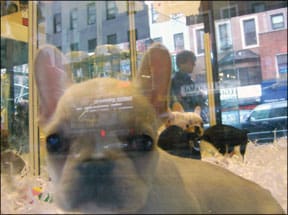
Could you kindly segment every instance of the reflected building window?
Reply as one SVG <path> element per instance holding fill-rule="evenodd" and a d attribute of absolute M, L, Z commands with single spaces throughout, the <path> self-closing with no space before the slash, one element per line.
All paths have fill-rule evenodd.
<path fill-rule="evenodd" d="M 108 20 L 117 18 L 116 17 L 117 8 L 115 2 L 116 1 L 106 1 L 106 19 Z"/>
<path fill-rule="evenodd" d="M 196 41 L 195 39 L 196 44 L 195 45 L 196 49 L 196 53 L 197 55 L 201 55 L 204 54 L 204 28 L 199 28 L 201 29 L 196 29 L 195 31 Z"/>
<path fill-rule="evenodd" d="M 252 4 L 252 11 L 253 13 L 257 13 L 265 11 L 265 3 L 261 2 L 257 2 L 257 3 Z"/>
<path fill-rule="evenodd" d="M 260 84 L 262 80 L 260 68 L 258 67 L 246 67 L 242 68 L 238 68 L 237 71 L 241 85 L 241 86 L 257 84 Z"/>
<path fill-rule="evenodd" d="M 174 45 L 175 51 L 180 51 L 184 49 L 184 38 L 183 33 L 176 33 L 178 34 L 174 34 Z"/>
<path fill-rule="evenodd" d="M 218 25 L 219 37 L 219 46 L 221 50 L 227 50 L 231 48 L 232 46 L 231 33 L 230 24 L 226 23 L 223 23 Z"/>
<path fill-rule="evenodd" d="M 156 11 L 153 5 L 154 4 L 151 4 L 151 11 L 152 23 L 156 23 L 159 16 L 159 13 L 157 11 L 157 9 Z"/>
<path fill-rule="evenodd" d="M 91 53 L 89 52 L 94 52 L 97 45 L 97 41 L 95 37 L 94 39 L 92 39 L 88 40 L 88 52 Z"/>
<path fill-rule="evenodd" d="M 117 35 L 115 34 L 110 34 L 112 35 L 108 35 L 107 38 L 107 44 L 117 44 Z"/>
<path fill-rule="evenodd" d="M 285 54 L 281 54 L 276 56 L 277 64 L 277 69 L 279 74 L 282 75 L 286 74 L 287 76 L 287 53 Z"/>
<path fill-rule="evenodd" d="M 251 18 L 242 21 L 243 33 L 244 42 L 244 46 L 249 46 L 256 45 L 258 44 L 257 40 L 257 36 L 256 23 L 255 18 Z"/>
<path fill-rule="evenodd" d="M 61 17 L 61 13 L 56 13 L 54 16 L 53 22 L 54 26 L 54 33 L 58 33 L 61 32 L 62 28 Z"/>
<path fill-rule="evenodd" d="M 281 13 L 277 14 L 271 15 L 271 25 L 273 30 L 275 30 L 284 28 L 284 17 L 283 13 Z"/>
<path fill-rule="evenodd" d="M 224 19 L 225 19 L 237 16 L 238 14 L 238 9 L 236 5 L 232 5 L 234 6 L 231 6 L 224 8 L 221 9 L 221 18 Z"/>
<path fill-rule="evenodd" d="M 87 5 L 87 24 L 90 25 L 95 24 L 96 22 L 96 8 L 95 3 L 91 3 Z"/>
<path fill-rule="evenodd" d="M 75 8 L 71 10 L 70 13 L 70 28 L 71 30 L 76 29 L 77 29 L 78 25 L 78 12 L 77 8 Z"/>
<path fill-rule="evenodd" d="M 77 43 L 72 43 L 70 46 L 70 50 L 73 51 L 79 51 L 79 44 Z"/>

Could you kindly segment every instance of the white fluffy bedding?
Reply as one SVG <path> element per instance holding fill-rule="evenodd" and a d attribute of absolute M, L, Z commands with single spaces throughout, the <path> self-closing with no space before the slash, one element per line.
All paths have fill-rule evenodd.
<path fill-rule="evenodd" d="M 204 162 L 210 162 L 216 165 L 219 165 L 243 177 L 256 182 L 265 188 L 271 191 L 272 195 L 276 198 L 287 214 L 287 139 L 283 138 L 270 144 L 259 145 L 249 142 L 247 146 L 244 162 L 234 158 L 210 158 L 204 159 Z M 22 176 L 18 175 L 11 178 L 9 180 L 1 174 L 1 214 L 53 214 L 62 213 L 62 211 L 56 207 L 53 201 L 53 190 L 52 185 L 48 178 L 47 174 L 40 177 L 27 176 L 30 175 L 22 172 Z M 43 195 L 39 196 L 40 192 Z"/>

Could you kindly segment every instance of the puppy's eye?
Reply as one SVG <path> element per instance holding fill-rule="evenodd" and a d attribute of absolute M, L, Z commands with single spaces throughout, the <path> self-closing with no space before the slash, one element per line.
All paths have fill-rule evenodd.
<path fill-rule="evenodd" d="M 49 135 L 46 139 L 46 145 L 48 152 L 53 153 L 57 153 L 65 151 L 64 142 L 62 137 L 58 134 L 57 133 Z"/>
<path fill-rule="evenodd" d="M 128 141 L 128 143 L 124 148 L 124 150 L 129 151 L 148 151 L 152 150 L 153 146 L 153 140 L 150 136 L 146 135 L 132 135 L 134 136 L 130 136 L 127 141 Z"/>

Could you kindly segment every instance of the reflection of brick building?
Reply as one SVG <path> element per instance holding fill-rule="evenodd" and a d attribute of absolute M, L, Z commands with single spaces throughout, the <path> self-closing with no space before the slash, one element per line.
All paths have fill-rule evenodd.
<path fill-rule="evenodd" d="M 277 63 L 277 56 L 279 56 L 283 54 L 286 54 L 286 64 L 287 62 L 287 29 L 283 29 L 285 30 L 273 31 L 259 34 L 260 46 L 259 50 L 261 55 L 261 67 L 263 80 L 272 80 L 279 77 L 281 79 L 286 78 L 287 80 L 287 69 L 286 71 L 286 76 L 284 71 L 280 73 L 279 67 Z M 287 68 L 287 64 L 286 67 Z"/>
<path fill-rule="evenodd" d="M 287 79 L 287 2 L 277 1 L 273 1 L 269 2 L 265 1 L 250 1 L 244 4 L 234 2 L 222 4 L 215 2 L 213 10 L 215 19 L 214 22 L 216 38 L 217 53 L 219 65 L 219 72 L 220 78 L 225 77 L 229 81 L 232 77 L 236 79 L 242 78 L 243 80 L 247 77 L 247 82 L 243 81 L 238 82 L 240 85 L 259 84 L 263 81 L 272 80 Z M 196 67 L 199 79 L 205 79 L 205 69 L 203 41 L 201 39 L 204 29 L 203 18 L 195 16 L 187 17 L 191 39 L 191 48 L 196 54 L 200 66 Z M 250 62 L 250 58 L 242 59 L 241 65 L 238 59 L 230 61 L 230 69 L 227 69 L 227 64 L 221 65 L 222 62 L 228 61 L 232 53 L 239 54 L 246 52 L 245 50 L 249 50 L 256 56 L 260 56 L 255 65 L 249 65 L 245 68 L 245 61 Z M 256 75 L 257 72 L 261 74 Z"/>

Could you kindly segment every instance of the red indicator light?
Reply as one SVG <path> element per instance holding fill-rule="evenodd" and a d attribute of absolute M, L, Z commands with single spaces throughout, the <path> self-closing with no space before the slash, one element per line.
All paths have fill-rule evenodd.
<path fill-rule="evenodd" d="M 106 131 L 103 129 L 101 129 L 100 134 L 101 137 L 105 137 L 106 135 Z"/>

